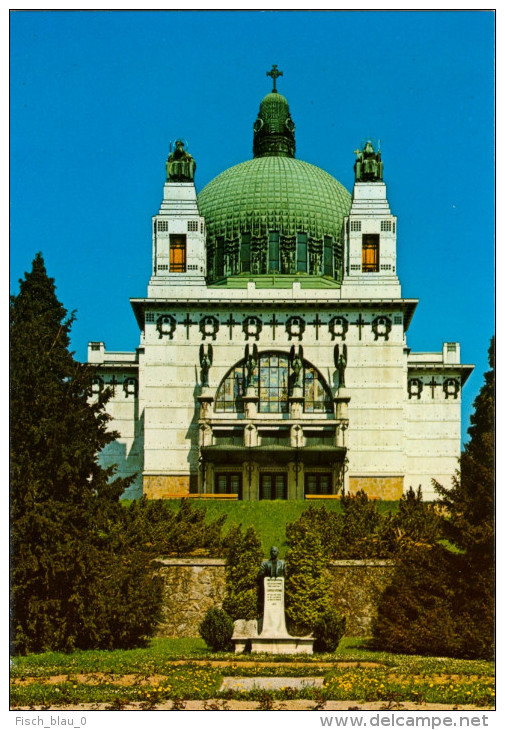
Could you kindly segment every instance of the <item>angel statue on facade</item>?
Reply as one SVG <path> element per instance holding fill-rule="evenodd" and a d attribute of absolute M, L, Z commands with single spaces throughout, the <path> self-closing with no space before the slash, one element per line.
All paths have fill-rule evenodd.
<path fill-rule="evenodd" d="M 347 364 L 347 345 L 343 344 L 341 352 L 340 350 L 340 346 L 337 344 L 334 349 L 334 361 L 336 369 L 338 373 L 339 383 L 339 387 L 345 387 L 345 371 Z"/>
<path fill-rule="evenodd" d="M 293 380 L 292 387 L 302 387 L 300 378 L 303 367 L 303 349 L 301 345 L 296 348 L 293 344 L 290 351 L 290 360 L 291 366 L 293 373 Z"/>
<path fill-rule="evenodd" d="M 247 376 L 246 381 L 247 387 L 252 386 L 253 382 L 254 372 L 257 366 L 258 360 L 258 349 L 256 344 L 252 344 L 252 349 L 247 343 L 245 350 L 245 365 Z"/>
<path fill-rule="evenodd" d="M 208 387 L 209 383 L 209 370 L 212 365 L 213 357 L 213 352 L 211 343 L 206 346 L 202 343 L 200 346 L 200 352 L 199 352 L 201 371 L 201 383 L 202 387 Z"/>

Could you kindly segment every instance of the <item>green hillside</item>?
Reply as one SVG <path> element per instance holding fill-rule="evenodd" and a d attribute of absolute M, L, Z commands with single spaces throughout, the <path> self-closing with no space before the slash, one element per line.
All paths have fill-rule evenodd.
<path fill-rule="evenodd" d="M 281 500 L 241 501 L 202 500 L 192 498 L 193 505 L 205 508 L 209 520 L 214 519 L 224 514 L 228 517 L 223 527 L 225 534 L 234 524 L 241 524 L 244 528 L 253 525 L 261 537 L 263 548 L 266 556 L 272 544 L 279 548 L 280 557 L 284 559 L 286 550 L 285 533 L 286 524 L 295 521 L 304 510 L 311 506 L 318 507 L 324 506 L 328 509 L 341 510 L 340 500 L 331 499 L 288 501 Z M 377 505 L 380 512 L 396 512 L 399 502 L 392 502 L 378 501 Z M 170 505 L 177 509 L 181 500 L 169 500 Z"/>

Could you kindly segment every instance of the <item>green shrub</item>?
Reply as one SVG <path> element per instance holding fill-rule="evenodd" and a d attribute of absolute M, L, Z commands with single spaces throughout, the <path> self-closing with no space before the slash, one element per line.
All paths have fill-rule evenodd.
<path fill-rule="evenodd" d="M 434 505 L 424 502 L 421 487 L 415 491 L 411 486 L 406 493 L 401 497 L 396 514 L 384 518 L 379 531 L 380 552 L 382 556 L 393 556 L 407 548 L 417 545 L 435 545 L 442 535 L 442 524 L 441 519 Z"/>
<path fill-rule="evenodd" d="M 226 596 L 223 602 L 223 608 L 233 620 L 243 619 L 248 620 L 257 618 L 260 612 L 258 584 L 257 577 L 263 554 L 260 539 L 254 527 L 248 527 L 244 534 L 240 525 L 231 530 L 224 540 L 224 551 L 226 558 Z"/>
<path fill-rule="evenodd" d="M 140 544 L 148 548 L 153 557 L 160 557 L 170 555 L 184 556 L 196 550 L 212 555 L 217 555 L 221 554 L 222 532 L 222 527 L 227 515 L 222 515 L 214 520 L 208 521 L 206 508 L 194 504 L 187 500 L 182 499 L 176 512 L 166 499 L 149 500 L 144 497 L 125 508 L 130 514 L 130 521 L 138 533 Z"/>
<path fill-rule="evenodd" d="M 318 617 L 324 613 L 330 606 L 331 598 L 331 586 L 329 574 L 327 568 L 329 559 L 327 550 L 323 546 L 321 534 L 317 529 L 317 522 L 311 525 L 311 520 L 303 517 L 287 526 L 287 539 L 289 547 L 287 555 L 286 602 L 286 617 L 292 633 L 303 633 L 312 631 Z M 314 509 L 312 515 L 318 512 Z"/>
<path fill-rule="evenodd" d="M 321 653 L 327 652 L 331 653 L 335 652 L 341 639 L 344 635 L 346 623 L 346 618 L 340 614 L 336 608 L 331 607 L 320 617 L 316 620 L 313 630 L 313 634 L 315 639 L 314 646 L 314 651 Z"/>
<path fill-rule="evenodd" d="M 234 623 L 230 616 L 222 609 L 214 607 L 209 609 L 199 627 L 199 633 L 209 647 L 214 651 L 229 651 L 233 646 L 231 639 L 234 628 Z"/>
<path fill-rule="evenodd" d="M 492 583 L 486 573 L 477 574 L 464 554 L 451 552 L 438 545 L 433 547 L 415 546 L 405 550 L 399 558 L 393 581 L 385 590 L 379 602 L 377 617 L 372 625 L 375 647 L 381 650 L 409 654 L 492 659 L 494 651 Z"/>

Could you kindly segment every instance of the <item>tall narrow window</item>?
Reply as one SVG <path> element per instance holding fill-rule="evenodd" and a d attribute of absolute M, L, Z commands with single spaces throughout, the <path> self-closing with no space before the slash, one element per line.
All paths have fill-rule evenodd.
<path fill-rule="evenodd" d="M 279 252 L 279 232 L 275 231 L 271 231 L 269 234 L 269 273 L 278 273 L 280 269 Z"/>
<path fill-rule="evenodd" d="M 241 272 L 250 272 L 250 233 L 242 233 L 241 240 L 240 257 L 241 255 Z"/>
<path fill-rule="evenodd" d="M 323 252 L 323 274 L 326 276 L 333 276 L 333 244 L 332 239 L 329 235 L 324 237 Z"/>
<path fill-rule="evenodd" d="M 224 277 L 224 237 L 218 237 L 216 241 L 216 277 Z"/>
<path fill-rule="evenodd" d="M 170 272 L 182 273 L 186 271 L 186 236 L 182 234 L 180 235 L 172 234 L 170 237 Z"/>
<path fill-rule="evenodd" d="M 296 270 L 299 272 L 307 272 L 307 233 L 297 233 L 297 263 Z"/>
<path fill-rule="evenodd" d="M 362 272 L 379 272 L 379 242 L 380 238 L 379 234 L 364 234 L 362 237 Z"/>

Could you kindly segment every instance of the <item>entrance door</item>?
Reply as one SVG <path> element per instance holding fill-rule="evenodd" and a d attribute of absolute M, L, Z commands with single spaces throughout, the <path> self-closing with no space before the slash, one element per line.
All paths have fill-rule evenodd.
<path fill-rule="evenodd" d="M 287 499 L 287 475 L 284 473 L 262 473 L 260 476 L 260 493 L 259 498 L 268 500 Z"/>

